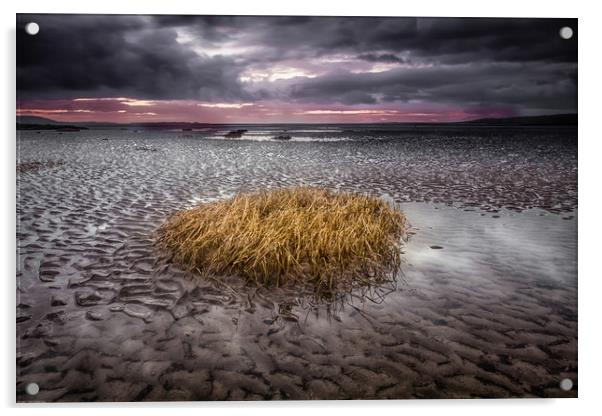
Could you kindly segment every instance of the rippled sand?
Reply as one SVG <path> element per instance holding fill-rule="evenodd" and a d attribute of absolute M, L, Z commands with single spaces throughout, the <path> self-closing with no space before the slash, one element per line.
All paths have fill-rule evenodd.
<path fill-rule="evenodd" d="M 19 401 L 219 400 L 368 398 L 575 397 L 577 393 L 577 164 L 575 132 L 527 132 L 493 133 L 401 135 L 401 140 L 383 135 L 379 140 L 308 142 L 265 142 L 204 139 L 197 135 L 163 132 L 142 133 L 90 131 L 70 134 L 24 132 L 20 133 L 20 162 L 41 162 L 42 166 L 18 172 L 17 387 Z M 169 213 L 200 201 L 226 197 L 240 191 L 298 184 L 370 192 L 400 202 L 414 229 L 405 249 L 403 273 L 395 285 L 364 293 L 354 292 L 336 304 L 321 303 L 286 288 L 272 291 L 246 286 L 236 277 L 202 280 L 159 260 L 153 233 Z M 39 383 L 41 391 L 35 398 L 24 394 L 29 382 Z M 576 384 L 571 392 L 563 392 L 557 385 L 566 376 Z"/>

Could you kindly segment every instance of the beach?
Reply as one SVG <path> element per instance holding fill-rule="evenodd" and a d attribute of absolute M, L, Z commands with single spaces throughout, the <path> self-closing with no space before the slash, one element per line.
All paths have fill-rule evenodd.
<path fill-rule="evenodd" d="M 17 215 L 17 401 L 106 401 L 441 398 L 506 397 L 577 397 L 577 133 L 575 128 L 435 126 L 306 126 L 242 126 L 249 131 L 237 139 L 224 139 L 224 131 L 110 130 L 18 132 Z M 351 291 L 332 303 L 291 288 L 258 288 L 234 276 L 211 276 L 205 280 L 165 260 L 156 243 L 156 231 L 169 215 L 178 210 L 247 192 L 296 186 L 310 186 L 370 194 L 399 205 L 411 226 L 403 246 L 401 270 L 394 284 Z M 36 397 L 26 395 L 25 386 L 35 381 L 41 388 Z M 568 377 L 575 383 L 571 391 L 560 390 L 559 382 Z M 291 135 L 290 141 L 273 140 L 279 134 Z"/>

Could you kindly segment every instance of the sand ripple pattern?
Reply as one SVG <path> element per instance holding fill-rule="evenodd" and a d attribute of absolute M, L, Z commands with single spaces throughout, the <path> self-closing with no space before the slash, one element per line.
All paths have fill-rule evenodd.
<path fill-rule="evenodd" d="M 19 401 L 243 400 L 288 399 L 519 397 L 577 396 L 576 143 L 574 132 L 478 133 L 452 136 L 445 134 L 337 142 L 252 142 L 202 139 L 179 134 L 88 131 L 71 134 L 23 132 L 20 138 L 20 161 L 61 161 L 18 174 L 17 387 Z M 377 193 L 402 203 L 414 232 L 405 250 L 403 275 L 388 294 L 371 299 L 354 292 L 340 305 L 320 304 L 286 289 L 271 291 L 246 286 L 236 278 L 199 280 L 176 267 L 158 262 L 153 233 L 170 212 L 203 200 L 222 198 L 238 191 L 302 184 Z M 571 392 L 560 391 L 557 383 L 566 376 L 576 383 Z M 40 393 L 32 398 L 23 391 L 30 381 L 40 384 Z"/>

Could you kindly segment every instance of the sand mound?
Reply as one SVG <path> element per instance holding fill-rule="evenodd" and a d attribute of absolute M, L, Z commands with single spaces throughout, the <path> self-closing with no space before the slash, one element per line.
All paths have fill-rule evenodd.
<path fill-rule="evenodd" d="M 239 195 L 227 200 L 201 204 L 191 209 L 176 212 L 159 230 L 160 240 L 173 255 L 173 261 L 197 272 L 219 275 L 238 275 L 262 285 L 281 285 L 290 281 L 310 283 L 318 290 L 330 291 L 344 284 L 364 284 L 392 276 L 398 269 L 400 262 L 400 246 L 405 227 L 405 219 L 403 214 L 380 199 L 353 193 L 340 193 L 316 188 L 298 187 Z"/>

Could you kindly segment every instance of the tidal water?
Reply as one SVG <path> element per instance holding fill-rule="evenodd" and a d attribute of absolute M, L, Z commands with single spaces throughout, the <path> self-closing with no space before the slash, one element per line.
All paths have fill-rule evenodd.
<path fill-rule="evenodd" d="M 345 126 L 244 126 L 248 131 L 236 139 L 223 138 L 228 128 L 193 131 L 90 130 L 78 132 L 19 132 L 17 190 L 17 390 L 19 401 L 230 400 L 513 397 L 577 397 L 577 140 L 575 128 L 533 128 Z M 172 211 L 242 192 L 297 185 L 310 185 L 372 194 L 399 203 L 412 227 L 403 249 L 403 266 L 396 282 L 386 287 L 349 293 L 341 302 L 320 301 L 290 288 L 268 289 L 249 286 L 234 276 L 217 276 L 204 280 L 159 260 L 154 233 Z M 561 379 L 571 378 L 575 386 L 568 393 L 558 388 Z M 41 388 L 36 396 L 27 395 L 24 388 L 35 381 Z M 291 140 L 274 140 L 285 133 Z"/>

